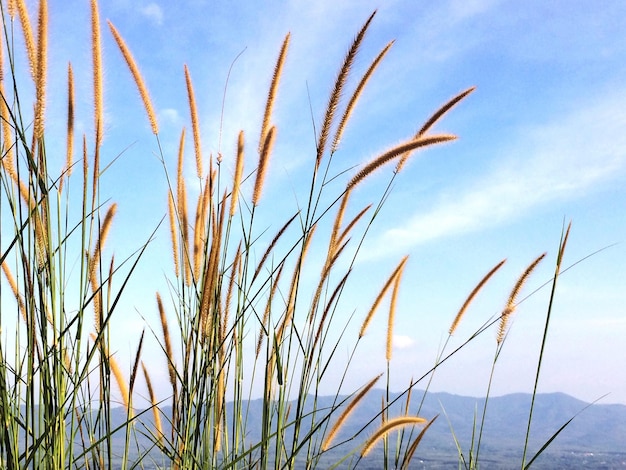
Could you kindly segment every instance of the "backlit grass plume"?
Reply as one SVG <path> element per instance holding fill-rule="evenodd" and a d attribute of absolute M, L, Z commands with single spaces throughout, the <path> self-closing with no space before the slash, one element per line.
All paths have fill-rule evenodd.
<path fill-rule="evenodd" d="M 147 88 L 137 65 L 131 53 L 122 37 L 111 21 L 107 21 L 108 25 L 117 44 L 129 68 L 139 92 L 145 108 L 152 130 L 155 135 L 158 134 L 159 130 L 157 119 Z"/>

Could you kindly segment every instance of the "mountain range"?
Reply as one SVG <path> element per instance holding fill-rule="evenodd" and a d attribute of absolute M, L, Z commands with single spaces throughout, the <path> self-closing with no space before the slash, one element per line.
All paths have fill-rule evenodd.
<path fill-rule="evenodd" d="M 589 404 L 561 392 L 536 395 L 526 463 L 566 423 L 571 420 L 533 464 L 532 468 L 543 469 L 575 468 L 600 469 L 626 468 L 626 405 L 614 404 Z M 450 394 L 429 392 L 424 398 L 424 391 L 413 390 L 408 414 L 417 415 L 423 397 L 419 416 L 429 419 L 439 415 L 435 423 L 428 429 L 413 458 L 411 468 L 464 468 L 460 451 L 467 460 L 472 441 L 476 444 L 485 399 Z M 481 469 L 497 469 L 520 468 L 532 395 L 519 393 L 489 398 L 481 443 L 480 457 Z M 350 440 L 324 453 L 317 468 L 326 468 L 331 463 L 338 461 L 372 433 L 381 424 L 381 417 L 371 420 L 380 413 L 383 390 L 371 390 L 361 401 L 346 421 L 334 442 L 339 443 L 349 438 L 365 426 L 358 440 Z M 247 418 L 248 440 L 253 443 L 260 438 L 262 400 L 251 400 L 248 405 Z M 382 468 L 382 446 L 378 445 L 368 457 L 359 462 L 358 469 Z M 347 397 L 317 396 L 317 409 L 323 409 L 341 401 Z M 389 409 L 389 418 L 405 414 L 406 397 L 402 396 Z M 123 422 L 126 412 L 121 408 L 113 410 L 113 422 Z M 142 420 L 148 424 L 153 414 L 149 412 L 142 415 Z M 346 460 L 344 468 L 348 468 L 356 462 L 356 457 Z M 393 433 L 389 440 L 390 448 L 395 448 L 396 438 Z M 330 419 L 331 426 L 339 413 Z M 303 430 L 311 424 L 305 420 Z M 391 401 L 399 394 L 390 394 Z M 309 397 L 308 403 L 312 403 L 314 397 Z M 171 411 L 167 408 L 163 408 L 165 414 Z M 292 410 L 297 405 L 292 401 Z"/>

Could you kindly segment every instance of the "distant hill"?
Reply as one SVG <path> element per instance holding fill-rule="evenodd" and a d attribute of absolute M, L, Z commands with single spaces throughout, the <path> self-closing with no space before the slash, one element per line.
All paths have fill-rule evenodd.
<path fill-rule="evenodd" d="M 595 404 L 588 407 L 566 427 L 537 460 L 533 468 L 553 469 L 564 468 L 626 468 L 626 405 L 611 405 Z M 472 441 L 473 423 L 479 426 L 484 399 L 441 393 L 428 393 L 419 415 L 429 419 L 439 414 L 439 418 L 427 432 L 414 457 L 411 468 L 458 468 L 459 459 L 453 432 L 466 458 Z M 489 399 L 480 453 L 481 468 L 488 469 L 520 468 L 521 459 L 531 399 L 531 394 L 512 394 Z M 571 418 L 589 404 L 562 393 L 537 394 L 527 460 L 532 457 L 551 436 Z M 382 390 L 373 390 L 365 397 L 346 422 L 335 442 L 350 437 L 380 412 Z M 260 437 L 261 399 L 249 402 L 248 415 L 249 440 L 253 441 Z M 334 449 L 320 461 L 320 468 L 325 468 L 325 463 L 335 462 L 360 441 L 352 441 Z M 358 468 L 380 468 L 381 449 L 376 449 L 371 457 L 361 462 Z M 413 390 L 409 413 L 416 415 L 424 391 Z M 390 418 L 402 414 L 407 401 L 402 396 L 389 411 Z M 317 407 L 332 406 L 335 397 L 317 397 Z M 379 417 L 361 434 L 365 439 L 380 423 Z M 115 409 L 113 419 L 122 421 L 126 414 L 120 409 Z M 149 422 L 153 413 L 146 413 L 144 421 Z M 395 444 L 395 437 L 389 441 Z"/>

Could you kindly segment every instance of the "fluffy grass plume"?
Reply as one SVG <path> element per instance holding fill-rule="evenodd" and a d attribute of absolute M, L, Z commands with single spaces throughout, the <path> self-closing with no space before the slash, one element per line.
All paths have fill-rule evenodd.
<path fill-rule="evenodd" d="M 347 123 L 367 83 L 378 66 L 395 41 L 390 41 L 382 51 L 378 55 L 370 65 L 358 84 L 349 101 L 345 109 L 336 131 L 330 150 L 331 154 L 335 152 L 339 146 L 344 131 Z"/>
<path fill-rule="evenodd" d="M 419 137 L 413 140 L 401 144 L 385 152 L 370 162 L 348 182 L 347 189 L 353 188 L 355 186 L 373 172 L 385 164 L 406 153 L 420 148 L 437 144 L 449 141 L 456 139 L 456 136 L 448 134 L 442 134 L 425 137 Z"/>
<path fill-rule="evenodd" d="M 60 186 L 59 191 L 61 192 L 65 180 L 70 178 L 72 173 L 74 145 L 74 122 L 75 118 L 74 113 L 75 100 L 74 81 L 73 69 L 72 68 L 71 63 L 68 63 L 68 73 L 67 77 L 68 85 L 68 95 L 67 118 L 66 152 L 66 160 L 64 174 L 60 182 Z"/>
<path fill-rule="evenodd" d="M 167 319 L 161 297 L 158 292 L 156 295 L 158 309 L 162 330 L 164 345 L 164 350 L 167 357 L 167 364 L 170 383 L 174 393 L 174 397 L 176 397 L 176 388 L 177 384 L 173 350 L 171 337 L 168 324 Z"/>
<path fill-rule="evenodd" d="M 497 337 L 497 343 L 500 344 L 504 339 L 510 315 L 514 312 L 518 295 L 529 277 L 538 265 L 545 257 L 547 253 L 544 253 L 537 257 L 525 270 L 519 278 L 511 291 L 505 307 L 500 317 L 500 320 Z"/>
<path fill-rule="evenodd" d="M 154 422 L 156 430 L 158 442 L 162 444 L 164 436 L 160 412 L 154 391 L 152 383 L 148 370 L 143 361 L 141 361 L 142 370 L 144 375 L 145 380 L 149 398 L 152 409 Z"/>
<path fill-rule="evenodd" d="M 252 205 L 257 206 L 260 200 L 269 162 L 269 159 L 274 143 L 276 131 L 276 127 L 272 126 L 267 133 L 259 159 L 259 163 L 252 197 Z"/>
<path fill-rule="evenodd" d="M 191 75 L 186 64 L 184 66 L 184 71 L 188 97 L 188 103 L 190 111 L 190 116 L 192 125 L 192 129 L 194 144 L 194 149 L 196 164 L 197 177 L 202 179 L 203 171 L 203 166 L 201 148 L 201 139 L 199 122 L 196 101 Z"/>
<path fill-rule="evenodd" d="M 447 112 L 463 99 L 475 90 L 475 87 L 470 87 L 457 95 L 451 99 L 438 109 L 424 124 L 417 132 L 413 138 L 418 138 L 424 136 Z M 396 174 L 401 170 L 412 152 L 413 151 L 407 151 L 401 156 L 395 170 Z"/>
<path fill-rule="evenodd" d="M 97 0 L 91 0 L 91 18 L 92 40 L 92 57 L 94 104 L 94 118 L 96 147 L 100 146 L 103 135 L 104 116 L 103 91 L 103 71 L 102 60 L 101 43 L 100 20 Z"/>
<path fill-rule="evenodd" d="M 175 275 L 178 279 L 180 273 L 179 250 L 178 237 L 176 226 L 177 215 L 175 206 L 174 197 L 170 190 L 168 193 L 168 213 L 170 233 L 171 240 L 172 244 L 173 260 Z"/>
<path fill-rule="evenodd" d="M 17 11 L 24 38 L 25 46 L 29 62 L 31 75 L 35 81 L 36 79 L 37 63 L 37 53 L 32 27 L 25 0 L 16 0 Z"/>
<path fill-rule="evenodd" d="M 490 270 L 474 288 L 466 299 L 462 306 L 455 317 L 449 329 L 449 335 L 453 335 L 457 328 L 467 309 L 475 297 L 480 291 L 492 276 L 499 270 L 506 261 L 506 259 L 503 259 Z"/>
<path fill-rule="evenodd" d="M 361 452 L 361 456 L 364 457 L 369 453 L 378 441 L 394 430 L 408 426 L 420 425 L 427 422 L 425 418 L 410 416 L 400 416 L 402 417 L 393 418 L 385 421 L 383 425 L 380 426 L 368 440 L 365 444 Z"/>
<path fill-rule="evenodd" d="M 367 384 L 361 390 L 350 402 L 339 417 L 324 440 L 321 447 L 322 451 L 327 451 L 336 435 L 346 420 L 359 403 L 369 391 L 370 391 L 383 374 L 380 374 L 374 378 Z"/>
<path fill-rule="evenodd" d="M 397 299 L 402 276 L 407 258 L 404 258 L 403 262 L 393 282 L 393 288 L 390 303 L 386 341 L 386 360 L 391 362 L 393 343 L 393 330 L 395 318 Z"/>
<path fill-rule="evenodd" d="M 36 99 L 35 110 L 34 137 L 39 140 L 43 137 L 45 122 L 46 87 L 47 69 L 48 9 L 47 0 L 39 0 L 38 21 L 37 57 L 35 79 Z"/>
<path fill-rule="evenodd" d="M 122 37 L 111 21 L 107 21 L 108 25 L 119 48 L 129 68 L 139 92 L 145 108 L 153 132 L 156 136 L 159 131 L 158 123 L 151 99 L 144 81 L 139 69 L 130 51 Z"/>
<path fill-rule="evenodd" d="M 387 280 L 383 287 L 380 291 L 378 295 L 365 318 L 360 329 L 359 338 L 363 337 L 378 307 L 384 296 L 396 278 L 402 270 L 409 256 L 405 256 L 397 266 L 390 276 Z"/>
<path fill-rule="evenodd" d="M 282 72 L 290 40 L 290 34 L 288 33 L 284 40 L 276 63 L 267 99 L 262 124 L 258 152 L 262 153 L 270 127 L 271 117 Z"/>
<path fill-rule="evenodd" d="M 231 197 L 231 201 L 229 213 L 230 217 L 233 217 L 236 211 L 238 201 L 241 182 L 244 166 L 244 132 L 240 130 L 238 138 L 236 164 L 233 182 L 233 187 Z"/>
<path fill-rule="evenodd" d="M 1 267 L 9 284 L 10 288 L 14 295 L 18 304 L 19 309 L 25 324 L 28 324 L 26 310 L 21 294 L 16 281 L 5 259 L 1 264 Z"/>
<path fill-rule="evenodd" d="M 344 60 L 344 62 L 339 72 L 328 102 L 325 115 L 320 132 L 318 137 L 316 163 L 315 168 L 318 169 L 325 150 L 331 127 L 333 123 L 337 108 L 347 79 L 360 46 L 368 28 L 376 13 L 375 10 L 367 20 L 356 36 Z"/>
<path fill-rule="evenodd" d="M 409 446 L 403 459 L 401 466 L 401 470 L 408 470 L 411 461 L 414 454 L 418 447 L 426 432 L 439 416 L 437 415 L 427 423 L 414 440 Z"/>

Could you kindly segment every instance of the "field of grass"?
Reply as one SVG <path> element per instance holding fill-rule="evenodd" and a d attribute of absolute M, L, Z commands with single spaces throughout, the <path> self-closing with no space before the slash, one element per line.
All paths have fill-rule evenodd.
<path fill-rule="evenodd" d="M 393 44 L 383 44 L 377 57 L 359 57 L 360 46 L 375 15 L 369 17 L 348 47 L 333 84 L 310 163 L 309 184 L 300 191 L 297 211 L 273 214 L 277 229 L 263 245 L 265 226 L 258 223 L 275 143 L 286 130 L 273 125 L 273 112 L 290 43 L 288 33 L 266 75 L 272 78 L 259 132 L 224 136 L 238 142 L 233 173 L 223 167 L 221 154 L 204 156 L 192 72 L 184 66 L 191 135 L 181 128 L 179 151 L 171 155 L 162 148 L 158 119 L 148 89 L 121 31 L 100 19 L 97 0 L 91 0 L 91 40 L 93 104 L 92 115 L 79 118 L 93 123 L 88 133 L 77 132 L 76 95 L 72 64 L 67 68 L 67 119 L 63 134 L 49 132 L 46 118 L 48 57 L 48 3 L 39 0 L 36 18 L 30 20 L 24 0 L 0 1 L 3 17 L 0 94 L 1 138 L 0 196 L 2 281 L 0 285 L 0 414 L 4 423 L 0 437 L 0 460 L 4 468 L 177 468 L 328 468 L 330 455 L 339 467 L 409 468 L 425 433 L 437 417 L 428 420 L 409 410 L 410 403 L 422 403 L 438 367 L 486 331 L 498 331 L 492 372 L 507 337 L 509 323 L 525 284 L 545 255 L 532 259 L 512 287 L 502 311 L 452 349 L 445 341 L 432 365 L 391 399 L 390 370 L 396 303 L 407 258 L 395 260 L 395 269 L 381 274 L 380 290 L 372 295 L 369 311 L 348 315 L 342 303 L 357 265 L 360 249 L 407 160 L 422 149 L 455 140 L 455 135 L 435 133 L 432 127 L 474 90 L 468 87 L 432 113 L 414 135 L 357 168 L 339 171 L 333 163 L 358 99 Z M 166 275 L 169 291 L 155 293 L 151 301 L 160 318 L 159 324 L 147 324 L 137 343 L 129 374 L 118 364 L 112 319 L 125 314 L 118 310 L 138 267 L 144 262 L 150 241 L 126 259 L 114 259 L 107 241 L 111 232 L 124 229 L 115 225 L 116 202 L 101 198 L 102 176 L 118 156 L 103 153 L 104 114 L 102 38 L 110 33 L 128 66 L 128 77 L 116 79 L 116 86 L 135 86 L 140 94 L 135 106 L 143 105 L 154 136 L 153 145 L 170 187 L 162 200 L 171 239 L 171 272 Z M 363 378 L 361 387 L 344 397 L 340 379 L 334 401 L 319 403 L 320 390 L 338 377 L 346 377 L 374 315 L 387 315 L 386 371 Z M 363 208 L 351 204 L 351 193 L 382 167 L 394 168 L 385 192 Z M 384 388 L 380 409 L 348 436 L 340 432 L 356 408 L 375 386 Z M 469 447 L 450 457 L 466 468 L 477 468 L 481 458 L 482 422 L 473 416 L 476 435 Z M 466 286 L 469 296 L 450 324 L 449 340 L 475 297 L 506 261 L 490 267 L 475 286 Z M 539 377 L 553 299 L 569 229 L 563 227 L 537 371 Z M 325 253 L 315 273 L 307 256 L 312 242 L 325 246 Z M 151 406 L 144 412 L 136 412 L 138 382 L 146 385 Z M 152 376 L 167 369 L 168 396 L 158 396 Z M 145 342 L 157 340 L 161 357 L 148 360 L 142 355 Z M 261 416 L 250 416 L 254 390 L 260 390 Z M 356 57 L 371 64 L 362 76 L 352 76 Z M 186 158 L 195 160 L 195 176 L 191 179 L 183 170 Z M 125 415 L 121 423 L 112 418 L 121 399 Z M 59 172 L 59 153 L 49 151 L 65 145 L 64 162 Z M 534 461 L 524 447 L 521 468 Z M 371 449 L 376 448 L 376 465 L 367 460 Z M 477 416 L 484 421 L 489 400 Z M 411 392 L 417 386 L 427 390 L 417 396 Z M 351 449 L 339 456 L 332 449 Z M 533 408 L 528 413 L 528 439 Z M 337 352 L 348 350 L 348 361 Z M 197 199 L 189 196 L 199 186 Z"/>

